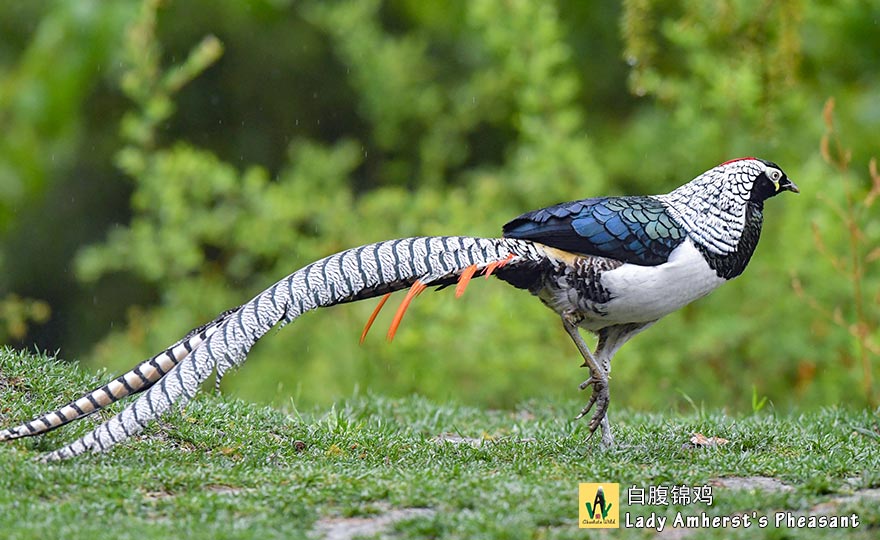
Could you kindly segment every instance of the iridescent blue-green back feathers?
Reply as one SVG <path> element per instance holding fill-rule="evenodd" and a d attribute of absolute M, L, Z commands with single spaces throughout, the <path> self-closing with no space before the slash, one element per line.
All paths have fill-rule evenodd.
<path fill-rule="evenodd" d="M 632 264 L 655 266 L 666 262 L 670 254 L 686 238 L 686 232 L 667 212 L 663 204 L 657 199 L 647 196 L 593 198 L 564 203 L 524 214 L 506 224 L 503 229 L 505 237 L 534 241 L 559 249 L 581 254 L 605 257 Z"/>

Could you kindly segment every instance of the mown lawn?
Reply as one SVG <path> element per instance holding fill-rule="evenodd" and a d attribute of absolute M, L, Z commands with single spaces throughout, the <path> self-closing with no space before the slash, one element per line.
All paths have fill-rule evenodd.
<path fill-rule="evenodd" d="M 630 506 L 622 495 L 621 516 L 674 516 L 679 510 L 685 515 L 729 516 L 743 514 L 771 517 L 770 527 L 732 530 L 672 530 L 668 523 L 660 538 L 700 538 L 709 537 L 824 538 L 833 531 L 776 529 L 771 522 L 776 511 L 789 510 L 806 515 L 859 515 L 860 527 L 833 532 L 851 539 L 880 537 L 880 438 L 877 413 L 832 409 L 803 413 L 782 413 L 768 408 L 749 416 L 729 416 L 718 410 L 685 415 L 612 410 L 618 447 L 602 451 L 597 439 L 586 443 L 586 423 L 571 421 L 581 402 L 524 402 L 516 411 L 494 411 L 426 401 L 417 397 L 395 400 L 373 395 L 355 397 L 328 410 L 306 412 L 268 408 L 203 392 L 193 404 L 153 425 L 145 434 L 104 455 L 92 455 L 61 463 L 43 464 L 34 458 L 82 434 L 101 418 L 87 419 L 39 438 L 0 444 L 0 538 L 321 538 L 350 538 L 356 531 L 369 537 L 424 538 L 535 538 L 654 537 L 653 530 L 586 531 L 577 528 L 578 482 L 620 482 L 622 494 L 629 485 L 712 485 L 713 503 Z M 67 364 L 13 351 L 0 351 L 0 424 L 9 425 L 53 407 L 101 381 L 99 377 Z M 694 432 L 728 439 L 729 443 L 708 449 L 687 444 Z"/>

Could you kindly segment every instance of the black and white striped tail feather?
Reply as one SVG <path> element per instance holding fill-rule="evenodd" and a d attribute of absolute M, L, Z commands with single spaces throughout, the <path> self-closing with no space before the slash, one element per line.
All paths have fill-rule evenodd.
<path fill-rule="evenodd" d="M 241 364 L 256 341 L 277 324 L 288 324 L 304 313 L 322 307 L 369 298 L 406 288 L 418 281 L 427 286 L 453 284 L 466 268 L 475 266 L 480 270 L 504 260 L 508 271 L 523 262 L 533 263 L 545 257 L 540 245 L 525 241 L 505 238 L 491 239 L 468 237 L 417 237 L 376 243 L 344 251 L 317 261 L 289 275 L 230 313 L 206 338 L 141 396 L 116 415 L 80 439 L 44 456 L 45 460 L 65 459 L 88 451 L 102 451 L 137 433 L 175 404 L 182 407 L 194 396 L 198 388 L 216 368 L 218 380 L 231 368 Z"/>
<path fill-rule="evenodd" d="M 26 422 L 0 431 L 0 441 L 11 440 L 23 437 L 39 435 L 96 412 L 127 397 L 144 391 L 154 384 L 213 333 L 226 317 L 236 310 L 229 310 L 217 317 L 214 321 L 192 330 L 183 338 L 153 357 L 146 359 L 127 372 L 59 408 Z"/>

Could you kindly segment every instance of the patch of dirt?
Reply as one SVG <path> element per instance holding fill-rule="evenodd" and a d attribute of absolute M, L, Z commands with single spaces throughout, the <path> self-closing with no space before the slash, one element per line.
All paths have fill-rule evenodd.
<path fill-rule="evenodd" d="M 24 380 L 20 377 L 8 377 L 0 370 L 0 392 L 4 392 L 8 389 L 23 393 L 23 397 L 25 401 L 32 401 L 33 398 Z M 7 420 L 6 415 L 13 412 L 10 406 L 2 405 L 4 406 L 0 406 L 0 414 L 2 414 L 3 424 L 11 423 Z"/>
<path fill-rule="evenodd" d="M 400 521 L 417 517 L 430 517 L 435 514 L 435 510 L 428 508 L 405 508 L 403 509 L 393 509 L 383 513 L 368 517 L 336 518 L 322 519 L 317 522 L 313 531 L 313 537 L 325 540 L 350 540 L 358 536 L 373 536 L 384 533 L 394 524 Z"/>
<path fill-rule="evenodd" d="M 8 377 L 0 370 L 0 391 L 6 390 L 8 388 L 18 391 L 22 392 L 26 392 L 28 389 L 23 378 L 19 377 Z"/>
<path fill-rule="evenodd" d="M 175 494 L 165 490 L 159 491 L 145 491 L 143 494 L 143 498 L 149 501 L 160 500 L 170 498 L 177 496 Z"/>
<path fill-rule="evenodd" d="M 203 491 L 222 495 L 231 494 L 236 494 L 253 490 L 250 488 L 238 487 L 219 484 L 208 484 L 202 487 Z M 162 490 L 160 491 L 147 491 L 143 492 L 143 497 L 148 500 L 161 500 L 175 497 L 179 494 L 166 490 Z"/>
<path fill-rule="evenodd" d="M 880 505 L 880 488 L 858 490 L 850 495 L 840 497 L 836 497 L 821 503 L 811 508 L 810 513 L 815 514 L 824 514 L 828 515 L 836 513 L 841 506 L 866 500 L 871 501 L 875 501 Z"/>
<path fill-rule="evenodd" d="M 485 439 L 479 438 L 464 437 L 451 433 L 442 433 L 432 439 L 432 442 L 438 443 L 465 444 L 476 447 L 480 447 L 483 443 Z"/>
<path fill-rule="evenodd" d="M 479 447 L 488 442 L 496 442 L 502 440 L 510 440 L 506 438 L 502 439 L 489 436 L 480 438 L 465 437 L 452 433 L 442 433 L 431 440 L 435 443 L 466 444 L 475 447 Z M 516 439 L 515 442 L 524 443 L 528 443 L 537 441 L 533 438 L 523 438 L 521 439 Z"/>
<path fill-rule="evenodd" d="M 718 487 L 735 490 L 751 490 L 775 492 L 782 491 L 792 491 L 794 488 L 773 477 L 755 476 L 742 477 L 738 476 L 711 479 L 708 483 L 713 486 Z"/>
<path fill-rule="evenodd" d="M 252 491 L 247 488 L 218 484 L 209 484 L 202 487 L 206 491 L 218 494 L 236 494 L 248 491 Z"/>

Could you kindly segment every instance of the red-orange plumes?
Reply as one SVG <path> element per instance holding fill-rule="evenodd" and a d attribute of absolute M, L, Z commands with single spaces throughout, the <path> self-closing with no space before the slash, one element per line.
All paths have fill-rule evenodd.
<path fill-rule="evenodd" d="M 413 284 L 398 309 L 387 334 L 387 340 L 392 341 L 405 313 L 413 299 L 426 289 L 427 285 L 417 279 Z M 455 298 L 462 296 L 469 282 L 478 270 L 477 265 L 472 265 L 465 268 L 460 275 L 455 291 Z M 392 293 L 387 293 L 381 299 L 364 326 L 359 343 L 363 343 L 376 318 Z M 492 275 L 494 271 L 504 266 L 514 258 L 514 254 L 509 254 L 505 259 L 487 264 L 483 269 L 483 273 L 487 279 Z"/>
<path fill-rule="evenodd" d="M 386 293 L 381 299 L 367 321 L 363 329 L 360 339 L 360 344 L 364 344 L 363 343 L 368 333 L 378 314 L 381 310 L 385 304 L 392 293 Z"/>
<path fill-rule="evenodd" d="M 461 275 L 460 275 L 458 283 L 455 290 L 455 298 L 461 297 L 464 292 L 470 280 L 477 271 L 477 265 L 471 265 L 464 269 Z"/>
<path fill-rule="evenodd" d="M 402 319 L 412 300 L 428 287 L 423 282 L 416 280 L 407 293 L 393 319 L 387 335 L 388 341 L 392 341 Z"/>
<path fill-rule="evenodd" d="M 496 261 L 488 264 L 484 271 L 485 278 L 488 279 L 496 269 L 501 268 L 514 258 L 514 254 L 509 254 L 508 257 L 501 261 Z"/>

